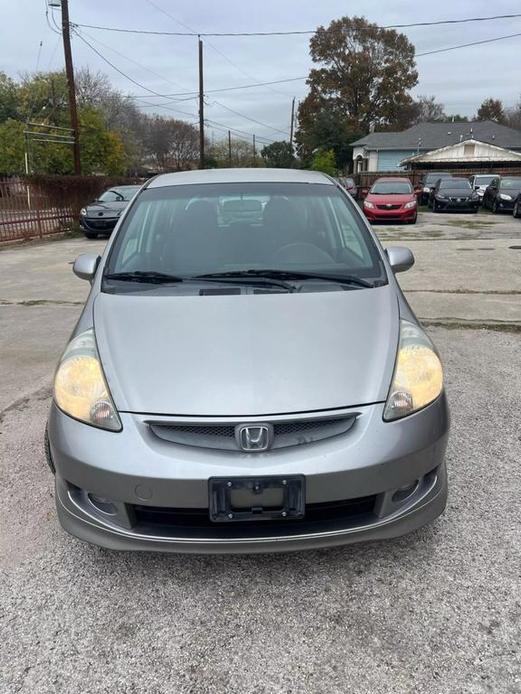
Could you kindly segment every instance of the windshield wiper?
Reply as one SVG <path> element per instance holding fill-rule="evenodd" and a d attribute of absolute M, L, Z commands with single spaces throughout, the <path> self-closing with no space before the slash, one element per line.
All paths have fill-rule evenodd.
<path fill-rule="evenodd" d="M 287 283 L 276 277 L 272 277 L 268 275 L 258 274 L 254 271 L 248 270 L 243 271 L 227 271 L 197 275 L 187 278 L 193 281 L 199 281 L 218 282 L 238 284 L 250 284 L 260 286 L 273 286 L 282 288 L 291 293 L 295 290 L 292 285 Z"/>
<path fill-rule="evenodd" d="M 159 284 L 164 283 L 174 283 L 183 282 L 184 278 L 177 276 L 154 271 L 134 271 L 130 272 L 121 272 L 111 273 L 104 275 L 103 279 L 130 282 L 155 283 Z"/>
<path fill-rule="evenodd" d="M 247 269 L 249 270 L 233 271 L 204 275 L 200 275 L 191 279 L 217 279 L 226 278 L 234 279 L 263 278 L 271 280 L 288 280 L 286 281 L 312 279 L 328 281 L 335 283 L 370 288 L 374 288 L 374 284 L 358 277 L 347 275 L 334 275 L 311 272 L 287 270 L 269 269 Z"/>

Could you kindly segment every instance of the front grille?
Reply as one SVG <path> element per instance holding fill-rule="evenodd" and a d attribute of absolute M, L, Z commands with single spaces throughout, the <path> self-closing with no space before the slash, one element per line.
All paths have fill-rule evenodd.
<path fill-rule="evenodd" d="M 239 521 L 231 523 L 214 523 L 210 520 L 208 509 L 196 508 L 168 508 L 136 505 L 132 507 L 134 519 L 133 531 L 151 535 L 182 536 L 221 538 L 241 536 L 248 537 L 263 536 L 267 537 L 325 531 L 344 527 L 374 518 L 376 495 L 345 500 L 307 504 L 304 518 L 290 521 L 273 520 L 251 521 Z"/>
<path fill-rule="evenodd" d="M 179 444 L 198 447 L 239 452 L 241 450 L 236 440 L 235 429 L 238 424 L 244 424 L 248 422 L 239 422 L 230 424 L 162 424 L 156 423 L 149 425 L 155 435 L 164 440 Z M 315 442 L 346 433 L 353 425 L 356 419 L 356 414 L 342 417 L 307 420 L 289 420 L 272 422 L 274 435 L 271 449 L 281 448 Z"/>
<path fill-rule="evenodd" d="M 399 204 L 393 204 L 389 205 L 381 204 L 382 205 L 377 205 L 377 208 L 381 210 L 395 210 L 400 209 L 401 205 Z"/>
<path fill-rule="evenodd" d="M 465 197 L 453 197 L 449 198 L 451 202 L 465 203 L 469 202 L 470 199 Z"/>
<path fill-rule="evenodd" d="M 110 229 L 114 228 L 117 222 L 117 218 L 98 219 L 84 218 L 84 224 L 90 228 L 95 229 L 103 230 Z"/>

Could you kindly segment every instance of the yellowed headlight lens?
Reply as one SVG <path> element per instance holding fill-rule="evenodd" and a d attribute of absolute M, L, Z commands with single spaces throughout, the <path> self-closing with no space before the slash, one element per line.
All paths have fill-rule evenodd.
<path fill-rule="evenodd" d="M 121 424 L 107 387 L 96 350 L 93 331 L 91 330 L 76 337 L 67 347 L 56 373 L 54 385 L 54 396 L 56 403 L 61 410 L 70 416 L 95 426 L 117 431 L 121 430 Z"/>
<path fill-rule="evenodd" d="M 393 381 L 384 413 L 384 419 L 391 420 L 408 415 L 424 407 L 436 399 L 443 390 L 443 371 L 441 363 L 430 340 L 420 328 L 409 322 L 401 321 L 400 343 Z"/>

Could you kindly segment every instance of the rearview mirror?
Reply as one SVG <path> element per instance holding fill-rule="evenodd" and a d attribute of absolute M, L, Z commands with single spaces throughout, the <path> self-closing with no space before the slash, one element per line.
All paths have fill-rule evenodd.
<path fill-rule="evenodd" d="M 401 246 L 391 246 L 386 249 L 386 252 L 389 262 L 394 273 L 404 272 L 411 268 L 414 264 L 415 260 L 413 254 L 409 248 Z"/>
<path fill-rule="evenodd" d="M 75 275 L 81 279 L 92 281 L 95 275 L 101 256 L 94 254 L 81 254 L 76 259 L 73 265 L 73 271 Z"/>

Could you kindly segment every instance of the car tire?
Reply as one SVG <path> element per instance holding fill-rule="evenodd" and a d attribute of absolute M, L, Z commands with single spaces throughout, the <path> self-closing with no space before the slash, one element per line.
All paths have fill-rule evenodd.
<path fill-rule="evenodd" d="M 516 201 L 513 208 L 513 217 L 517 218 L 521 217 L 521 211 L 519 205 L 519 200 L 516 200 Z"/>
<path fill-rule="evenodd" d="M 433 201 L 432 210 L 434 213 L 438 213 L 439 211 L 439 209 L 437 205 L 435 200 Z"/>
<path fill-rule="evenodd" d="M 84 233 L 86 238 L 90 240 L 94 240 L 98 238 L 98 234 L 94 232 L 86 231 Z"/>
<path fill-rule="evenodd" d="M 409 220 L 407 220 L 406 224 L 416 224 L 417 220 L 417 215 L 415 215 L 415 217 L 413 219 Z"/>
<path fill-rule="evenodd" d="M 491 211 L 495 214 L 497 214 L 499 210 L 498 207 L 497 200 L 493 200 L 495 201 L 492 203 Z"/>

